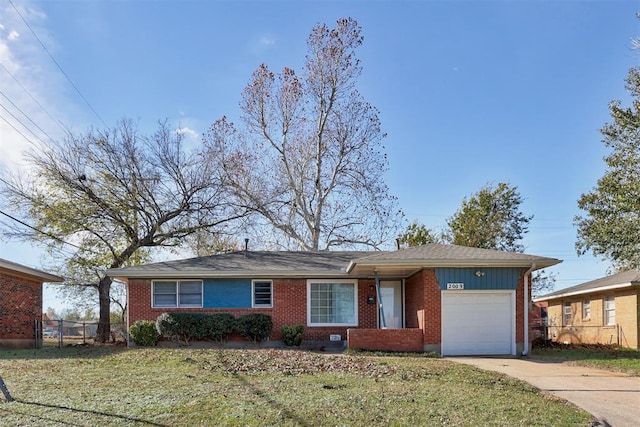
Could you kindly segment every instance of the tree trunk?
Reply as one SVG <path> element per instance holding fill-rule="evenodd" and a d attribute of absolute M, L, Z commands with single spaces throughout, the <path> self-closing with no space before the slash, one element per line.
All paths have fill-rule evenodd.
<path fill-rule="evenodd" d="M 99 321 L 95 339 L 95 342 L 102 343 L 108 343 L 111 337 L 110 330 L 110 288 L 112 281 L 111 277 L 105 276 L 100 281 L 98 286 L 99 296 Z"/>

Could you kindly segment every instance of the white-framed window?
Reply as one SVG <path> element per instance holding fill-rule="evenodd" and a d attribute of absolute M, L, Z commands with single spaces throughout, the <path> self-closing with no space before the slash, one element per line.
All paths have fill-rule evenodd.
<path fill-rule="evenodd" d="M 585 298 L 583 301 L 582 310 L 583 319 L 590 319 L 591 314 L 590 305 L 590 300 L 589 298 Z"/>
<path fill-rule="evenodd" d="M 607 296 L 604 301 L 604 324 L 609 326 L 610 325 L 616 325 L 615 314 L 615 296 Z"/>
<path fill-rule="evenodd" d="M 563 326 L 567 326 L 571 325 L 572 321 L 572 309 L 571 302 L 564 302 L 563 307 Z"/>
<path fill-rule="evenodd" d="M 357 280 L 338 280 L 309 279 L 307 282 L 307 300 L 308 326 L 357 326 L 358 322 L 358 303 Z"/>
<path fill-rule="evenodd" d="M 152 307 L 162 308 L 165 307 L 187 307 L 200 308 L 203 304 L 203 282 L 200 280 L 156 280 L 152 282 Z"/>
<path fill-rule="evenodd" d="M 269 308 L 273 306 L 273 285 L 271 280 L 252 280 L 252 307 L 261 308 Z"/>

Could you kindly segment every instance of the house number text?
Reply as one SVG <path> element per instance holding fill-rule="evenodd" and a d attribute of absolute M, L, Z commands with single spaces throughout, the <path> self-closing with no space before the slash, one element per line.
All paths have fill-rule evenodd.
<path fill-rule="evenodd" d="M 464 288 L 464 283 L 447 283 L 447 290 L 463 290 Z"/>

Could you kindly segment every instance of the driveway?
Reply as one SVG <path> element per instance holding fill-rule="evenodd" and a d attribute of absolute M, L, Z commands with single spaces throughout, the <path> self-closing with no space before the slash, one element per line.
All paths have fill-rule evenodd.
<path fill-rule="evenodd" d="M 447 357 L 452 361 L 476 366 L 482 369 L 500 372 L 527 382 L 546 392 L 554 394 L 571 402 L 590 413 L 600 422 L 596 425 L 619 427 L 635 427 L 640 426 L 640 377 L 632 377 L 624 374 L 534 359 L 459 357 Z"/>

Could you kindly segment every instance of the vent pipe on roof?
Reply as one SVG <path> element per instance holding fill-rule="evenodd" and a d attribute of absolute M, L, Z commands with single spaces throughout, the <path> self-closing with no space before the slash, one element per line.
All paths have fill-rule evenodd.
<path fill-rule="evenodd" d="M 245 254 L 245 258 L 247 256 L 248 248 L 249 238 L 245 238 L 245 246 L 244 250 Z"/>
<path fill-rule="evenodd" d="M 400 238 L 396 238 L 396 250 L 400 250 L 400 244 L 401 246 Z"/>

